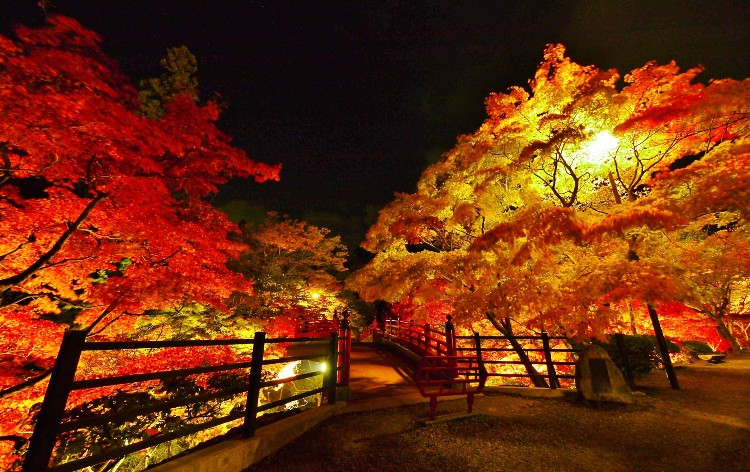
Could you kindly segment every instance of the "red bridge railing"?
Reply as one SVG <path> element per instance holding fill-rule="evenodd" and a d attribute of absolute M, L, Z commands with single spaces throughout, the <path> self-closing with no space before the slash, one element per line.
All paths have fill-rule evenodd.
<path fill-rule="evenodd" d="M 351 342 L 351 332 L 349 318 L 349 313 L 345 311 L 342 316 L 341 321 L 336 314 L 332 319 L 321 318 L 311 319 L 300 318 L 295 330 L 295 338 L 330 338 L 331 334 L 336 332 L 338 341 L 337 374 L 337 382 L 339 386 L 348 386 L 350 377 Z"/>
<path fill-rule="evenodd" d="M 437 406 L 437 396 L 466 395 L 469 413 L 472 411 L 474 395 L 481 392 L 485 386 L 487 374 L 480 355 L 457 355 L 456 338 L 451 316 L 448 316 L 444 332 L 428 324 L 421 325 L 396 319 L 386 319 L 384 326 L 383 339 L 397 344 L 421 357 L 414 377 L 421 395 L 430 399 L 430 416 L 434 419 Z"/>
<path fill-rule="evenodd" d="M 428 324 L 419 325 L 411 321 L 403 321 L 396 319 L 389 319 L 385 320 L 383 337 L 404 347 L 421 356 L 454 356 L 456 353 L 456 342 L 452 321 L 449 315 L 445 331 L 441 331 Z"/>

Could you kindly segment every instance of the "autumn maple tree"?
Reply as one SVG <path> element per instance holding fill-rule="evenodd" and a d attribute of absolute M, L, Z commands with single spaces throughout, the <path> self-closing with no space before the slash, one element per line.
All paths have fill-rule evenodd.
<path fill-rule="evenodd" d="M 237 293 L 232 299 L 237 308 L 237 316 L 258 322 L 269 323 L 270 332 L 292 333 L 300 317 L 311 319 L 323 316 L 329 319 L 349 308 L 349 300 L 342 291 L 347 249 L 341 242 L 339 236 L 331 236 L 328 229 L 319 227 L 271 212 L 263 223 L 245 226 L 239 240 L 248 245 L 238 258 L 230 262 L 229 267 L 241 273 L 254 282 L 252 297 Z"/>
<path fill-rule="evenodd" d="M 191 302 L 224 310 L 226 301 L 237 289 L 251 293 L 252 282 L 226 268 L 226 261 L 237 256 L 242 245 L 226 237 L 238 229 L 204 199 L 231 177 L 252 177 L 258 182 L 278 178 L 279 166 L 253 162 L 214 125 L 220 113 L 216 103 L 198 101 L 193 82 L 153 80 L 141 95 L 145 107 L 141 107 L 138 92 L 100 48 L 98 36 L 68 17 L 52 16 L 44 28 L 17 27 L 14 38 L 0 37 L 0 233 L 0 347 L 2 411 L 1 436 L 27 435 L 24 414 L 44 391 L 38 383 L 51 368 L 63 332 L 70 328 L 85 329 L 91 336 L 126 337 L 133 334 L 132 325 L 147 310 L 173 308 Z M 165 64 L 178 65 L 164 76 L 186 70 L 190 57 L 186 50 L 171 51 Z"/>
<path fill-rule="evenodd" d="M 456 146 L 422 174 L 415 194 L 401 194 L 381 211 L 378 222 L 371 228 L 362 247 L 376 254 L 371 263 L 350 277 L 347 284 L 367 300 L 411 301 L 415 317 L 428 320 L 436 299 L 451 304 L 458 323 L 489 323 L 508 335 L 512 321 L 526 328 L 587 338 L 625 327 L 623 308 L 634 302 L 654 313 L 664 304 L 679 302 L 714 321 L 721 336 L 730 337 L 723 323 L 734 302 L 731 295 L 747 284 L 750 266 L 747 250 L 750 166 L 750 80 L 712 80 L 707 85 L 696 81 L 700 67 L 681 72 L 675 64 L 648 63 L 621 78 L 617 71 L 576 64 L 568 58 L 562 45 L 549 46 L 529 89 L 512 86 L 507 93 L 492 93 L 486 100 L 488 117 L 475 133 L 460 137 Z"/>

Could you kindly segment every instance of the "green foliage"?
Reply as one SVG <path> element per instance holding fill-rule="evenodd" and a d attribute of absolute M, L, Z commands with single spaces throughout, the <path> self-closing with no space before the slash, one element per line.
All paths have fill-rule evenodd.
<path fill-rule="evenodd" d="M 714 353 L 714 349 L 710 347 L 707 343 L 700 341 L 690 340 L 682 342 L 682 347 L 687 351 L 691 353 L 698 354 L 709 354 Z"/>
<path fill-rule="evenodd" d="M 158 310 L 146 310 L 136 321 L 136 328 L 140 336 L 158 335 L 164 328 L 168 328 L 171 339 L 206 339 L 213 338 L 224 332 L 231 332 L 234 337 L 251 337 L 257 327 L 245 332 L 236 329 L 236 313 L 233 315 L 224 313 L 214 308 L 191 302 L 170 308 Z"/>
<path fill-rule="evenodd" d="M 656 368 L 660 368 L 662 364 L 658 349 L 658 345 L 655 336 L 641 335 L 624 335 L 623 340 L 628 363 L 635 378 L 641 378 Z M 616 365 L 624 372 L 624 363 L 614 335 L 609 335 L 607 343 L 597 340 L 593 341 L 594 343 L 602 346 Z M 680 347 L 667 339 L 667 345 L 670 352 L 675 353 L 680 352 Z"/>
<path fill-rule="evenodd" d="M 341 278 L 346 271 L 345 264 L 348 251 L 337 236 L 331 236 L 329 230 L 271 212 L 264 223 L 246 227 L 239 239 L 249 247 L 239 258 L 228 263 L 230 269 L 240 273 L 254 282 L 252 296 L 237 295 L 233 303 L 238 313 L 255 318 L 268 319 L 287 314 L 295 316 L 300 313 L 307 312 L 332 316 L 334 312 L 350 308 L 345 297 L 341 293 Z"/>
<path fill-rule="evenodd" d="M 164 105 L 174 97 L 180 94 L 188 94 L 194 101 L 198 102 L 198 82 L 195 76 L 197 72 L 197 62 L 195 57 L 185 45 L 180 47 L 167 49 L 167 56 L 160 61 L 161 66 L 166 70 L 160 77 L 146 79 L 140 82 L 139 100 L 142 115 L 156 120 L 164 115 Z"/>
<path fill-rule="evenodd" d="M 100 284 L 105 283 L 111 277 L 120 277 L 124 275 L 124 271 L 134 262 L 132 260 L 126 257 L 118 261 L 110 263 L 116 268 L 114 270 L 108 269 L 99 269 L 96 271 L 89 274 L 89 277 L 94 284 Z"/>

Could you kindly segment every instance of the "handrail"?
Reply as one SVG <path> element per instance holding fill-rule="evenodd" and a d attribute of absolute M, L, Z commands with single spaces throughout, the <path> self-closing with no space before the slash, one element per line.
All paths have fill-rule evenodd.
<path fill-rule="evenodd" d="M 22 467 L 23 472 L 54 471 L 59 472 L 71 471 L 90 466 L 232 421 L 244 418 L 242 430 L 245 437 L 255 435 L 258 413 L 319 393 L 324 393 L 330 403 L 335 402 L 337 385 L 347 385 L 348 381 L 351 343 L 347 315 L 340 329 L 323 337 L 316 334 L 302 338 L 266 338 L 265 332 L 256 332 L 254 339 L 229 339 L 215 340 L 106 342 L 86 341 L 86 331 L 69 331 L 65 333 Z M 215 417 L 202 423 L 193 423 L 176 430 L 159 432 L 136 443 L 106 448 L 97 454 L 51 466 L 50 461 L 55 451 L 59 434 L 76 430 L 95 428 L 115 421 L 124 422 L 144 415 L 222 398 L 229 398 L 242 394 L 247 396 L 244 411 L 234 411 L 223 417 Z M 184 398 L 169 398 L 118 412 L 106 412 L 65 421 L 67 399 L 72 391 L 107 386 L 130 384 L 146 381 L 182 378 L 192 375 L 239 371 L 248 373 L 245 387 L 231 387 Z M 82 351 L 92 351 L 222 346 L 252 343 L 252 361 L 172 370 L 74 380 Z M 263 366 L 298 360 L 313 360 L 327 364 L 328 369 L 300 374 L 282 379 L 262 381 Z M 260 389 L 284 383 L 319 376 L 324 377 L 320 386 L 285 398 L 259 405 Z M 279 359 L 267 358 L 265 352 L 267 344 L 299 344 L 310 347 L 320 346 L 319 350 L 311 354 L 287 356 Z"/>
<path fill-rule="evenodd" d="M 434 419 L 437 406 L 437 396 L 466 395 L 469 412 L 472 411 L 474 395 L 481 392 L 485 385 L 487 374 L 480 355 L 458 355 L 452 317 L 446 316 L 445 331 L 438 330 L 428 324 L 418 325 L 411 321 L 407 322 L 396 319 L 385 320 L 384 338 L 398 344 L 420 356 L 420 361 L 413 377 L 422 397 L 430 397 L 430 418 Z"/>
<path fill-rule="evenodd" d="M 413 322 L 396 319 L 386 319 L 384 325 L 383 338 L 398 344 L 420 356 L 449 356 L 473 354 L 481 358 L 488 370 L 487 377 L 510 378 L 531 378 L 536 375 L 547 379 L 549 388 L 555 389 L 560 387 L 559 379 L 574 379 L 576 375 L 565 371 L 576 364 L 574 360 L 559 360 L 560 354 L 574 354 L 579 350 L 569 347 L 552 346 L 551 341 L 567 341 L 566 336 L 551 336 L 544 332 L 539 335 L 513 336 L 513 340 L 541 343 L 541 347 L 524 347 L 523 351 L 527 354 L 532 353 L 541 354 L 541 360 L 531 359 L 531 365 L 544 366 L 547 372 L 538 374 L 498 372 L 491 367 L 505 365 L 524 365 L 524 361 L 492 358 L 495 353 L 517 353 L 516 348 L 510 347 L 489 346 L 488 343 L 507 342 L 512 338 L 500 335 L 488 336 L 476 334 L 470 336 L 464 335 L 456 335 L 449 316 L 445 331 L 440 331 L 429 325 L 420 325 Z"/>
<path fill-rule="evenodd" d="M 449 315 L 445 331 L 441 331 L 437 330 L 428 324 L 422 325 L 418 325 L 411 321 L 404 321 L 397 319 L 385 319 L 383 337 L 404 347 L 422 356 L 438 355 L 449 356 L 456 354 L 455 336 L 453 336 L 453 327 Z"/>

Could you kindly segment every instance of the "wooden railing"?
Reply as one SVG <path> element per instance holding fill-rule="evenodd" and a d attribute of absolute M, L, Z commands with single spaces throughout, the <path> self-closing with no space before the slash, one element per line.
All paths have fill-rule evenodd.
<path fill-rule="evenodd" d="M 547 386 L 551 389 L 561 388 L 561 380 L 571 380 L 575 378 L 575 354 L 578 350 L 569 346 L 565 336 L 550 336 L 545 331 L 536 336 L 516 336 L 512 338 L 523 346 L 522 351 L 529 357 L 530 363 L 541 371 L 536 374 L 530 373 L 525 369 L 516 349 L 511 346 L 511 338 L 504 336 L 487 336 L 476 333 L 470 336 L 455 334 L 452 318 L 448 315 L 445 332 L 438 330 L 428 324 L 417 324 L 412 321 L 404 321 L 396 319 L 385 319 L 382 338 L 397 344 L 420 356 L 475 356 L 481 359 L 489 378 L 522 378 L 531 379 L 535 376 L 546 379 Z M 515 372 L 503 371 L 503 367 L 518 367 Z M 370 329 L 377 329 L 375 322 Z"/>
<path fill-rule="evenodd" d="M 384 324 L 383 338 L 400 345 L 421 356 L 452 356 L 456 355 L 456 341 L 450 315 L 448 316 L 445 331 L 441 331 L 428 324 L 416 324 L 412 321 L 402 321 L 398 319 L 387 319 Z"/>
<path fill-rule="evenodd" d="M 445 331 L 441 331 L 428 324 L 420 325 L 395 319 L 386 319 L 384 326 L 383 339 L 397 344 L 417 355 L 419 359 L 414 379 L 421 395 L 430 399 L 430 417 L 434 419 L 437 406 L 437 398 L 441 396 L 466 395 L 469 413 L 472 411 L 474 395 L 483 391 L 487 377 L 481 356 L 470 354 L 458 354 L 454 328 L 449 315 L 445 324 Z"/>
<path fill-rule="evenodd" d="M 575 361 L 572 357 L 578 351 L 567 344 L 567 338 L 562 336 L 550 336 L 545 331 L 537 336 L 515 336 L 514 339 L 523 345 L 532 345 L 536 347 L 523 347 L 523 351 L 530 359 L 532 365 L 544 367 L 538 374 L 528 373 L 523 365 L 523 361 L 519 359 L 516 349 L 511 346 L 510 338 L 505 336 L 483 336 L 476 333 L 471 336 L 456 336 L 457 346 L 456 353 L 473 353 L 482 358 L 488 372 L 488 377 L 503 378 L 526 378 L 530 379 L 534 376 L 545 378 L 550 389 L 556 389 L 561 386 L 560 379 L 575 379 Z M 509 366 L 524 367 L 522 372 L 502 372 L 502 368 Z"/>
<path fill-rule="evenodd" d="M 327 337 L 266 338 L 266 333 L 258 331 L 253 339 L 162 341 L 96 342 L 86 341 L 86 331 L 69 331 L 64 336 L 22 467 L 23 472 L 72 471 L 91 466 L 233 421 L 242 420 L 242 432 L 245 437 L 253 436 L 257 427 L 258 416 L 265 412 L 314 395 L 323 394 L 329 404 L 336 401 L 336 387 L 348 384 L 350 342 L 347 322 L 343 332 L 347 339 L 340 339 L 337 331 L 329 332 Z M 245 407 L 232 410 L 229 414 L 198 423 L 188 424 L 176 430 L 155 431 L 147 438 L 137 442 L 120 446 L 104 447 L 97 453 L 63 463 L 50 465 L 62 434 L 131 421 L 141 416 L 233 397 L 245 395 Z M 183 348 L 233 345 L 252 345 L 252 358 L 248 361 L 192 368 L 85 379 L 75 379 L 82 353 L 88 351 L 117 351 L 143 349 Z M 145 382 L 168 381 L 204 374 L 217 375 L 228 372 L 239 373 L 246 380 L 242 387 L 232 387 L 186 397 L 177 397 L 138 406 L 126 411 L 95 414 L 71 420 L 66 413 L 66 405 L 71 392 L 102 387 L 133 385 Z M 276 387 L 285 383 L 315 377 L 322 377 L 320 386 L 280 399 L 259 404 L 261 389 Z M 264 366 L 304 360 L 324 363 L 328 368 L 272 380 L 264 380 Z M 304 344 L 304 353 L 280 358 L 268 358 L 265 347 L 275 344 L 290 346 Z"/>

